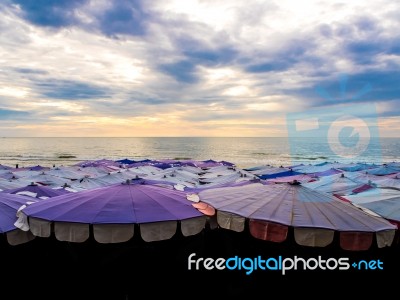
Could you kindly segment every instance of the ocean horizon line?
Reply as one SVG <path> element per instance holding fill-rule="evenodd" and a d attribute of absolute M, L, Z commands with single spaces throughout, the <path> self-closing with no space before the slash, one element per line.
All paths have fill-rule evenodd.
<path fill-rule="evenodd" d="M 105 138 L 109 137 L 118 138 L 236 138 L 240 137 L 257 138 L 287 138 L 287 136 L 1 136 L 1 138 Z"/>
<path fill-rule="evenodd" d="M 299 137 L 277 136 L 1 136 L 0 138 L 284 138 L 288 139 L 293 138 L 324 138 L 327 136 L 305 136 Z M 378 138 L 386 138 L 399 139 L 400 137 L 388 136 L 381 136 Z"/>

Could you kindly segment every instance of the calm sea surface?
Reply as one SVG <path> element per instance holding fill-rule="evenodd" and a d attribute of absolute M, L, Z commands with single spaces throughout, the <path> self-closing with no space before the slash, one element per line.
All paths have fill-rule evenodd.
<path fill-rule="evenodd" d="M 135 160 L 146 159 L 184 159 L 205 160 L 209 159 L 230 161 L 241 167 L 248 167 L 269 164 L 276 166 L 283 165 L 287 166 L 299 163 L 314 164 L 325 161 L 385 163 L 384 162 L 399 161 L 400 153 L 400 138 L 382 138 L 360 156 L 349 158 L 338 156 L 333 153 L 331 145 L 325 140 L 321 138 L 297 138 L 296 140 L 285 138 L 258 137 L 254 138 L 224 138 L 218 137 L 208 138 L 196 137 L 158 138 L 150 137 L 148 138 L 0 138 L 0 164 L 14 166 L 18 163 L 20 167 L 37 165 L 48 166 L 71 165 L 84 160 L 109 159 L 116 160 L 126 158 Z"/>

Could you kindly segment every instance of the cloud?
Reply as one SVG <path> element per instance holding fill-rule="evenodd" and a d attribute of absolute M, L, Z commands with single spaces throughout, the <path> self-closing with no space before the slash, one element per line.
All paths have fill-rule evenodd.
<path fill-rule="evenodd" d="M 86 0 L 37 0 L 33 1 L 25 0 L 12 0 L 11 2 L 18 5 L 21 9 L 22 16 L 32 23 L 36 25 L 43 26 L 47 26 L 57 28 L 69 26 L 77 23 L 77 19 L 75 15 L 74 10 L 81 5 L 87 2 Z"/>
<path fill-rule="evenodd" d="M 148 17 L 147 13 L 144 11 L 142 6 L 141 1 L 135 0 L 131 0 L 129 1 L 113 1 L 111 7 L 103 11 L 104 12 L 97 16 L 97 21 L 98 21 L 100 30 L 105 34 L 110 36 L 114 36 L 120 34 L 139 35 L 144 35 L 146 32 L 146 20 Z"/>
<path fill-rule="evenodd" d="M 36 86 L 42 96 L 50 98 L 72 100 L 93 99 L 106 98 L 110 97 L 107 88 L 93 85 L 88 83 L 72 81 L 64 80 L 48 80 L 45 82 L 37 82 Z"/>
<path fill-rule="evenodd" d="M 187 61 L 180 61 L 168 64 L 163 64 L 159 66 L 160 70 L 171 76 L 175 79 L 180 82 L 187 83 L 194 83 L 198 80 L 196 74 L 196 64 L 186 60 Z"/>
<path fill-rule="evenodd" d="M 0 10 L 0 106 L 2 110 L 0 132 L 11 129 L 3 123 L 13 121 L 13 133 L 18 135 L 18 130 L 26 135 L 30 128 L 39 136 L 42 129 L 49 135 L 79 134 L 88 135 L 139 134 L 128 128 L 139 128 L 142 135 L 263 135 L 286 136 L 285 115 L 291 112 L 300 112 L 312 108 L 333 109 L 341 105 L 376 105 L 383 129 L 393 134 L 393 130 L 387 127 L 400 112 L 395 104 L 399 99 L 400 36 L 397 31 L 400 24 L 397 15 L 400 4 L 384 0 L 369 2 L 357 0 L 345 4 L 338 1 L 309 1 L 299 4 L 287 0 L 275 1 L 115 1 L 106 0 L 70 1 L 36 1 L 8 0 Z"/>

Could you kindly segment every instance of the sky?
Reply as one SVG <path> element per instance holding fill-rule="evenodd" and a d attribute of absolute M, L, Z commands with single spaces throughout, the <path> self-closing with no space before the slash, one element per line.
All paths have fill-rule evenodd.
<path fill-rule="evenodd" d="M 126 0 L 5 0 L 0 3 L 0 136 L 7 137 L 84 137 L 113 136 L 117 137 L 150 136 L 289 136 L 292 129 L 287 122 L 294 116 L 322 119 L 334 111 L 339 116 L 377 127 L 380 136 L 400 137 L 400 2 L 385 0 L 320 1 L 188 0 L 162 0 L 148 1 Z"/>

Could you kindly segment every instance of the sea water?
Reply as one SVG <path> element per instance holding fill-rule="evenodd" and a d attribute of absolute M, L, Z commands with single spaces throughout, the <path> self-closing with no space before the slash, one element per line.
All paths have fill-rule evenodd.
<path fill-rule="evenodd" d="M 62 166 L 71 165 L 84 160 L 108 159 L 115 160 L 127 158 L 132 160 L 151 159 L 205 160 L 210 159 L 219 161 L 223 160 L 235 163 L 238 167 L 249 167 L 269 164 L 275 166 L 288 166 L 300 163 L 309 164 L 315 164 L 327 161 L 331 162 L 335 161 L 344 160 L 355 162 L 384 163 L 398 161 L 400 154 L 400 138 L 380 138 L 378 143 L 372 147 L 373 151 L 368 151 L 359 157 L 352 158 L 338 157 L 332 152 L 330 143 L 322 138 L 298 138 L 290 140 L 286 137 L 129 137 L 123 138 L 117 137 L 113 138 L 107 137 L 79 138 L 56 137 L 48 138 L 7 138 L 0 138 L 0 164 L 12 166 L 17 164 L 21 167 L 40 165 L 45 166 Z M 297 146 L 295 152 L 290 146 L 294 144 Z"/>

